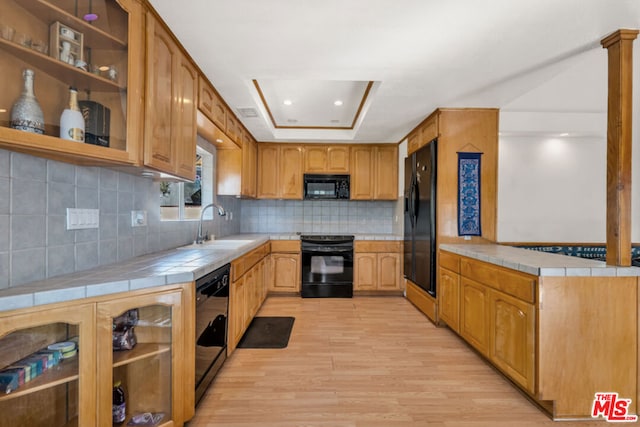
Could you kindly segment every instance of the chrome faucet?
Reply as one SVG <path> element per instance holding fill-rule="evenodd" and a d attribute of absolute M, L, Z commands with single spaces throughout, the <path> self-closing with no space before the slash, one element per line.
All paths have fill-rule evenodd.
<path fill-rule="evenodd" d="M 218 205 L 211 203 L 202 208 L 200 217 L 196 239 L 194 243 L 201 244 L 205 241 L 209 239 L 208 231 L 204 236 L 202 233 L 202 227 L 203 217 L 205 212 L 208 208 L 213 207 L 217 208 L 219 216 L 225 216 L 226 214 L 224 208 Z"/>

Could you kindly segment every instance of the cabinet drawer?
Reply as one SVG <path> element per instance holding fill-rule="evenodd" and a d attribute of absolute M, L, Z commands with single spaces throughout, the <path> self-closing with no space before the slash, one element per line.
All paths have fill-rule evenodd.
<path fill-rule="evenodd" d="M 301 250 L 301 244 L 299 240 L 275 240 L 271 242 L 271 253 L 299 253 Z"/>
<path fill-rule="evenodd" d="M 463 257 L 460 262 L 460 269 L 462 276 L 469 278 L 498 290 L 527 302 L 531 303 L 535 303 L 535 288 L 537 280 L 535 276 L 527 275 L 523 273 L 517 273 L 498 266 L 494 266 L 483 262 Z"/>
<path fill-rule="evenodd" d="M 445 268 L 454 272 L 459 273 L 460 271 L 460 256 L 449 252 L 441 251 L 439 253 L 439 266 Z"/>
<path fill-rule="evenodd" d="M 356 253 L 397 253 L 401 251 L 401 241 L 354 241 L 354 249 Z"/>
<path fill-rule="evenodd" d="M 263 258 L 269 253 L 269 243 L 266 243 L 253 250 L 241 257 L 231 262 L 232 277 L 231 280 L 236 281 L 239 279 L 249 270 Z"/>

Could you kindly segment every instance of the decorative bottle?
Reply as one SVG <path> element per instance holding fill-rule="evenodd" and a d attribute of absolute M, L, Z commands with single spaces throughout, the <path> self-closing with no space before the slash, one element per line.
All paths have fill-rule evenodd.
<path fill-rule="evenodd" d="M 114 384 L 113 393 L 112 416 L 113 420 L 113 424 L 119 425 L 125 421 L 126 417 L 126 403 L 124 391 L 121 386 L 121 382 L 117 380 Z"/>
<path fill-rule="evenodd" d="M 40 134 L 44 134 L 44 119 L 42 110 L 34 94 L 34 71 L 30 69 L 24 69 L 23 74 L 24 85 L 22 93 L 12 107 L 10 119 L 10 127 L 15 129 Z"/>
<path fill-rule="evenodd" d="M 69 106 L 63 112 L 60 118 L 60 138 L 80 142 L 84 142 L 85 121 L 78 105 L 77 92 L 75 88 L 71 87 L 70 89 Z"/>

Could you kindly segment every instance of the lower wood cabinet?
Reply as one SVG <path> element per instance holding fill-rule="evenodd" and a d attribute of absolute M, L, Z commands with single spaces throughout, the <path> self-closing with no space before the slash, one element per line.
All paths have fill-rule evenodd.
<path fill-rule="evenodd" d="M 177 290 L 111 300 L 97 304 L 97 353 L 98 357 L 97 372 L 100 379 L 97 383 L 98 390 L 97 411 L 99 421 L 98 425 L 107 427 L 112 425 L 112 399 L 114 382 L 120 382 L 125 394 L 127 418 L 125 425 L 133 416 L 151 412 L 161 412 L 165 414 L 164 423 L 172 420 L 177 424 L 184 421 L 183 408 L 183 397 L 186 392 L 182 365 L 186 348 L 184 341 L 186 335 L 181 320 L 183 316 L 182 291 Z M 112 351 L 113 345 L 112 335 L 114 319 L 133 309 L 137 309 L 140 323 L 134 328 L 138 343 L 132 350 Z"/>
<path fill-rule="evenodd" d="M 191 309 L 189 314 L 183 309 L 193 303 L 193 283 L 187 283 L 140 291 L 136 291 L 0 313 L 0 369 L 13 366 L 24 371 L 27 365 L 32 372 L 40 369 L 41 373 L 9 393 L 0 395 L 1 424 L 9 426 L 112 426 L 112 393 L 114 381 L 120 382 L 126 396 L 126 424 L 135 414 L 147 412 L 163 412 L 164 416 L 160 426 L 180 426 L 193 415 L 194 401 L 194 357 L 195 341 Z M 113 351 L 113 320 L 135 308 L 138 316 L 138 322 L 133 328 L 138 343 L 131 350 Z M 34 354 L 61 340 L 77 342 L 78 352 L 43 371 L 42 355 L 37 359 Z"/>
<path fill-rule="evenodd" d="M 489 290 L 486 286 L 463 277 L 460 282 L 460 335 L 464 338 L 481 353 L 486 356 L 488 355 L 489 341 Z"/>
<path fill-rule="evenodd" d="M 490 335 L 488 356 L 493 363 L 513 380 L 530 393 L 535 394 L 535 311 L 532 305 L 500 292 L 491 290 L 489 294 L 489 306 L 490 320 L 489 327 Z"/>
<path fill-rule="evenodd" d="M 231 271 L 232 282 L 230 286 L 229 307 L 229 315 L 227 353 L 231 355 L 244 334 L 247 328 L 263 303 L 266 296 L 265 283 L 266 264 L 269 252 L 269 242 L 231 262 L 232 273 Z"/>
<path fill-rule="evenodd" d="M 356 241 L 354 247 L 354 291 L 401 291 L 403 288 L 403 280 L 401 280 L 402 268 L 401 242 L 391 241 Z"/>
<path fill-rule="evenodd" d="M 289 253 L 271 253 L 271 262 L 273 278 L 269 287 L 269 292 L 278 293 L 299 293 L 301 288 L 301 255 Z"/>
<path fill-rule="evenodd" d="M 536 345 L 535 341 L 536 321 L 536 309 L 534 293 L 537 279 L 533 276 L 441 251 L 439 255 L 438 284 L 438 305 L 439 319 L 446 324 L 489 360 L 496 367 L 532 396 L 536 396 Z"/>
<path fill-rule="evenodd" d="M 440 267 L 438 275 L 438 311 L 439 319 L 445 322 L 453 331 L 460 333 L 460 275 L 445 268 Z"/>
<path fill-rule="evenodd" d="M 270 271 L 268 289 L 268 293 L 299 293 L 301 289 L 301 242 L 298 240 L 275 240 L 271 242 Z"/>

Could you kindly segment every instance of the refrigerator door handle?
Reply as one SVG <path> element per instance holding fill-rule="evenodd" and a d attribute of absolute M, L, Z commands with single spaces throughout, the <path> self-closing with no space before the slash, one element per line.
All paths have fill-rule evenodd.
<path fill-rule="evenodd" d="M 417 224 L 417 219 L 419 206 L 418 201 L 419 193 L 419 189 L 417 180 L 417 176 L 415 176 L 414 179 L 412 186 L 411 200 L 412 208 L 412 216 L 414 224 Z"/>
<path fill-rule="evenodd" d="M 409 206 L 409 215 L 412 228 L 415 228 L 416 222 L 415 224 L 415 219 L 414 208 L 415 210 L 414 195 L 415 185 L 414 180 L 412 175 L 412 177 L 409 192 L 408 202 Z"/>

